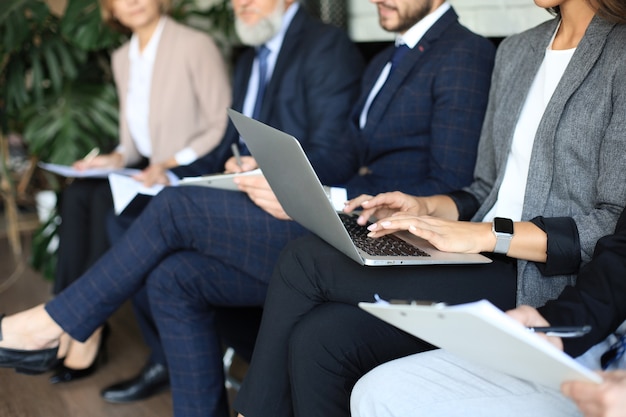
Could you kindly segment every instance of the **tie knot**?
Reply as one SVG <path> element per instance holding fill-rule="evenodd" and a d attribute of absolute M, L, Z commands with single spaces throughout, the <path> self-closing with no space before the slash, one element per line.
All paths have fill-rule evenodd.
<path fill-rule="evenodd" d="M 396 46 L 393 54 L 390 60 L 393 69 L 401 60 L 402 58 L 410 49 L 406 44 L 401 44 Z"/>

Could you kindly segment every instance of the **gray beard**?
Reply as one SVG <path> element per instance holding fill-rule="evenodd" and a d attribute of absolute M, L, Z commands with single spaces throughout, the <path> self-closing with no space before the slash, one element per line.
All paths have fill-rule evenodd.
<path fill-rule="evenodd" d="M 284 13 L 284 2 L 280 1 L 277 5 L 274 11 L 266 17 L 260 20 L 255 25 L 248 25 L 238 19 L 235 20 L 235 29 L 238 36 L 244 45 L 251 46 L 258 46 L 265 43 L 271 39 L 280 31 Z"/>

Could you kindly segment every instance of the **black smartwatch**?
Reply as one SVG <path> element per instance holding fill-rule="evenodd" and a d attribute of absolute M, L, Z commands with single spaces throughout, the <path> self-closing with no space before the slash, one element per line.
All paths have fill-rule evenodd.
<path fill-rule="evenodd" d="M 496 217 L 493 219 L 492 230 L 496 238 L 496 244 L 493 252 L 500 254 L 506 254 L 509 250 L 510 244 L 514 234 L 514 225 L 512 220 L 507 218 Z"/>

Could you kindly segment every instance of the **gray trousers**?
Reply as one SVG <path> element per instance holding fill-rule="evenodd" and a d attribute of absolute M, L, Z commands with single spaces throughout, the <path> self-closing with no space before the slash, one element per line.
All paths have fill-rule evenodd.
<path fill-rule="evenodd" d="M 358 381 L 351 395 L 351 417 L 504 417 L 573 417 L 581 416 L 574 403 L 557 391 L 500 373 L 465 360 L 442 350 L 435 350 L 395 360 L 379 366 L 368 373 Z"/>

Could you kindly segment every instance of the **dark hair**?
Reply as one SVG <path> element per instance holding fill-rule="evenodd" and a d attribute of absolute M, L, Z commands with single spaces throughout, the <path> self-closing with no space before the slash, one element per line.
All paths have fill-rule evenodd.
<path fill-rule="evenodd" d="M 622 0 L 589 0 L 592 5 L 598 8 L 597 14 L 601 17 L 610 22 L 622 24 L 626 24 L 626 1 Z"/>
<path fill-rule="evenodd" d="M 624 24 L 626 23 L 626 1 L 622 0 L 587 0 L 591 6 L 598 10 L 596 14 L 606 20 L 613 23 Z M 560 6 L 546 9 L 552 14 L 557 15 L 560 13 Z"/>
<path fill-rule="evenodd" d="M 552 14 L 554 15 L 558 15 L 560 12 L 560 8 L 561 7 L 557 6 L 552 8 L 547 8 L 546 10 Z"/>

